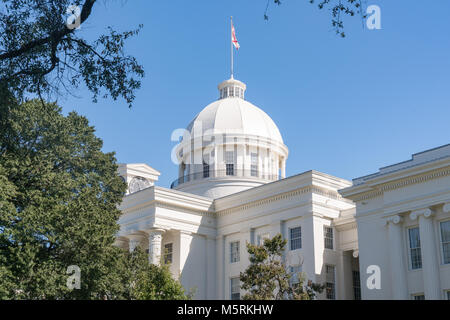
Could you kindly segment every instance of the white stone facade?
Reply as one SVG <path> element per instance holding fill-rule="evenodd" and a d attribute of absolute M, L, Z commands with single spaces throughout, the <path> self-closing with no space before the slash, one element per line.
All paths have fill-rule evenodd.
<path fill-rule="evenodd" d="M 352 187 L 339 191 L 343 196 L 354 201 L 356 205 L 356 217 L 360 255 L 361 275 L 366 275 L 366 268 L 371 265 L 379 265 L 381 272 L 381 290 L 369 290 L 366 286 L 362 286 L 363 299 L 409 299 L 421 297 L 428 299 L 450 299 L 450 281 L 450 144 L 441 147 L 416 154 L 409 161 L 383 168 L 377 173 L 365 177 L 354 179 Z M 420 241 L 415 245 L 411 234 L 417 234 Z M 421 259 L 416 259 L 419 251 Z M 364 285 L 365 277 L 360 278 Z"/>
<path fill-rule="evenodd" d="M 206 107 L 191 123 L 176 152 L 180 165 L 179 176 L 170 189 L 155 186 L 159 172 L 144 164 L 120 165 L 119 172 L 130 187 L 120 207 L 123 213 L 119 220 L 120 228 L 116 244 L 130 251 L 138 245 L 149 251 L 149 263 L 169 262 L 172 275 L 179 278 L 186 289 L 196 288 L 196 299 L 231 299 L 243 294 L 234 280 L 249 264 L 245 243 L 259 244 L 262 239 L 281 233 L 288 242 L 284 258 L 291 270 L 306 272 L 307 279 L 326 284 L 328 288 L 318 299 L 410 299 L 414 298 L 443 299 L 450 295 L 450 263 L 444 255 L 450 255 L 450 232 L 443 223 L 450 221 L 450 145 L 414 155 L 411 161 L 380 169 L 379 173 L 349 181 L 316 171 L 311 171 L 285 178 L 285 168 L 288 151 L 275 124 L 262 110 L 244 100 L 245 84 L 232 78 L 219 85 L 220 99 Z M 379 266 L 381 274 L 381 288 L 370 289 L 366 286 L 368 266 Z M 408 233 L 411 228 L 418 228 L 411 231 L 414 248 L 410 248 Z M 412 251 L 415 261 L 414 270 L 410 265 Z"/>

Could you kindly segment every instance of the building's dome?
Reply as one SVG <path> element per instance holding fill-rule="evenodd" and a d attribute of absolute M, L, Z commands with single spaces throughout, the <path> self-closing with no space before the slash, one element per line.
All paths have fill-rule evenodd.
<path fill-rule="evenodd" d="M 262 110 L 251 103 L 238 97 L 221 99 L 210 104 L 201 111 L 188 126 L 187 129 L 193 137 L 200 135 L 222 133 L 228 133 L 262 137 L 282 143 L 283 139 L 278 128 L 272 119 Z"/>
<path fill-rule="evenodd" d="M 278 128 L 272 119 L 263 111 L 251 103 L 244 100 L 246 84 L 232 78 L 219 84 L 219 99 L 205 107 L 189 124 L 180 144 L 174 149 L 179 165 L 179 178 L 172 183 L 171 187 L 182 191 L 214 198 L 218 198 L 264 184 L 285 177 L 285 166 L 288 152 Z"/>

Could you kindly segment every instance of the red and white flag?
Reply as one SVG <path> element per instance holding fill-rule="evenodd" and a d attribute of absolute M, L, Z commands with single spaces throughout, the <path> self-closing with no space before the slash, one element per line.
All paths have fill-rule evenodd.
<path fill-rule="evenodd" d="M 231 28 L 232 39 L 231 39 L 234 46 L 237 50 L 241 47 L 240 46 L 236 37 L 235 30 L 235 29 L 232 23 L 231 24 Z"/>

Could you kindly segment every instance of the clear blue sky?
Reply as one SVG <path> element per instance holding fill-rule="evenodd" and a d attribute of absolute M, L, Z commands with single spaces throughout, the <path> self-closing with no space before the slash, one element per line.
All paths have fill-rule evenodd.
<path fill-rule="evenodd" d="M 91 95 L 82 87 L 75 98 L 70 96 L 58 100 L 65 113 L 74 110 L 86 116 L 104 141 L 104 151 L 116 151 L 118 161 L 128 163 L 145 162 L 162 173 L 158 185 L 168 187 L 178 172 L 170 157 L 174 143 L 169 139 L 173 129 L 185 127 L 198 112 L 218 97 L 217 84 L 229 76 L 229 16 L 233 16 L 238 39 L 241 47 L 235 59 L 235 77 L 247 84 L 246 98 L 269 114 L 277 124 L 290 151 L 287 166 L 288 176 L 313 169 L 348 179 L 375 172 L 380 167 L 409 159 L 412 153 L 450 143 L 450 19 L 450 1 L 367 0 L 367 4 L 377 4 L 381 7 L 382 30 L 363 30 L 360 18 L 345 18 L 346 39 L 334 35 L 329 11 L 318 9 L 307 0 L 284 0 L 279 8 L 272 4 L 269 8 L 269 21 L 263 20 L 266 0 L 198 0 L 194 1 L 176 0 L 153 1 L 145 0 L 116 0 L 96 3 L 93 15 L 80 31 L 88 38 L 94 37 L 109 25 L 119 30 L 131 29 L 141 23 L 145 25 L 140 35 L 128 43 L 127 52 L 137 57 L 147 73 L 131 110 L 123 100 L 100 99 L 97 104 L 91 102 Z"/>

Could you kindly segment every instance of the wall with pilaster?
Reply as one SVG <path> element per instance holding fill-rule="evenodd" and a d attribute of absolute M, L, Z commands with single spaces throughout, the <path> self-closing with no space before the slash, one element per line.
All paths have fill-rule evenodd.
<path fill-rule="evenodd" d="M 443 264 L 440 231 L 440 222 L 450 220 L 450 212 L 443 212 L 444 204 L 450 202 L 450 176 L 436 174 L 423 176 L 423 178 L 405 178 L 399 182 L 387 184 L 377 188 L 385 190 L 377 196 L 358 200 L 356 204 L 357 208 L 356 216 L 358 231 L 362 293 L 363 299 L 411 299 L 414 294 L 425 294 L 425 299 L 444 299 L 444 291 L 450 289 L 450 264 Z M 408 228 L 418 227 L 420 232 L 422 257 L 422 268 L 413 270 L 411 266 L 409 250 Z M 366 285 L 366 281 L 369 276 L 366 272 L 368 265 L 378 265 L 381 269 L 381 289 L 369 290 Z"/>

